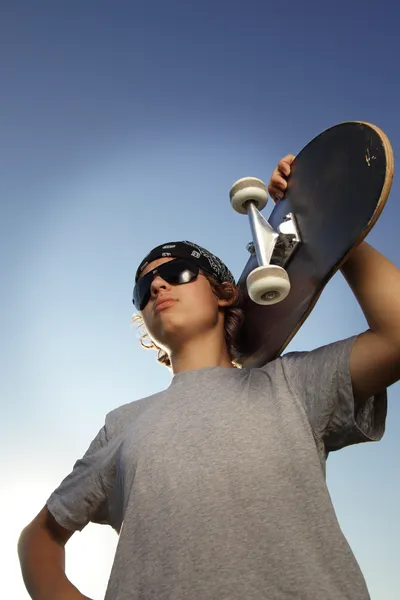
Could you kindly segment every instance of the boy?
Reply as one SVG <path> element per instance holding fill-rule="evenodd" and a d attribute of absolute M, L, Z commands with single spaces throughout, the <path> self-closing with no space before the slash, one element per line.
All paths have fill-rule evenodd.
<path fill-rule="evenodd" d="M 120 535 L 107 593 L 106 600 L 221 600 L 283 600 L 287 598 L 337 600 L 367 600 L 369 596 L 361 571 L 338 525 L 325 482 L 325 463 L 328 453 L 354 443 L 382 438 L 386 414 L 386 387 L 400 379 L 400 271 L 365 242 L 354 251 L 342 269 L 371 327 L 359 336 L 304 353 L 290 353 L 258 369 L 235 369 L 235 337 L 243 319 L 237 287 L 227 267 L 208 251 L 189 242 L 173 242 L 153 249 L 138 268 L 133 299 L 161 361 L 172 369 L 173 379 L 167 390 L 113 410 L 83 458 L 48 500 L 45 507 L 21 535 L 19 547 L 22 570 L 28 591 L 35 600 L 77 600 L 85 597 L 64 576 L 64 546 L 70 537 L 90 521 L 110 524 Z M 293 156 L 282 158 L 271 178 L 268 191 L 277 201 L 284 196 Z"/>

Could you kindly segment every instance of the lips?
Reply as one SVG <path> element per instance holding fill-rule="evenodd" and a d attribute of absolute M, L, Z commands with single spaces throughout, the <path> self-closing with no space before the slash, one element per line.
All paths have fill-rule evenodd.
<path fill-rule="evenodd" d="M 157 313 L 173 305 L 176 301 L 174 298 L 170 297 L 159 297 L 155 303 L 154 307 L 154 311 Z"/>

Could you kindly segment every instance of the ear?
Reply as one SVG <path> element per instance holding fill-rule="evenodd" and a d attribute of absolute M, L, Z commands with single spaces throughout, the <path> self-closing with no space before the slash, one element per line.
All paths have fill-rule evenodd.
<path fill-rule="evenodd" d="M 238 297 L 237 290 L 236 286 L 229 282 L 225 282 L 222 284 L 224 291 L 224 298 L 218 298 L 218 306 L 221 308 L 228 307 L 235 303 Z"/>

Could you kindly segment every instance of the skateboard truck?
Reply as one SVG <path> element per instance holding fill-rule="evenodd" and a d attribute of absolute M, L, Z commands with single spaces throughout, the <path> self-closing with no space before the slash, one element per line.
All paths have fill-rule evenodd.
<path fill-rule="evenodd" d="M 259 266 L 252 270 L 247 277 L 246 283 L 249 296 L 255 303 L 262 305 L 276 304 L 286 298 L 290 291 L 290 281 L 285 267 L 301 239 L 300 238 L 293 214 L 287 214 L 279 227 L 279 232 L 275 231 L 260 212 L 267 204 L 268 197 L 267 188 L 261 180 L 253 177 L 246 177 L 235 182 L 230 191 L 230 198 L 232 206 L 239 214 L 248 214 L 253 241 L 247 246 L 249 252 L 256 255 Z"/>

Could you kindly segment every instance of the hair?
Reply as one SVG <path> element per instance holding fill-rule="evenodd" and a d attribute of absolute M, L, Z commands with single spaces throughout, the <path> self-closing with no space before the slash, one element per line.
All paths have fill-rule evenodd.
<path fill-rule="evenodd" d="M 240 357 L 240 353 L 237 344 L 238 337 L 244 321 L 244 311 L 242 307 L 242 293 L 239 287 L 229 283 L 220 283 L 211 275 L 206 272 L 202 271 L 203 274 L 209 282 L 213 292 L 217 298 L 230 301 L 229 305 L 222 308 L 224 315 L 224 335 L 228 353 L 233 365 L 239 367 L 237 362 Z M 158 353 L 157 361 L 167 367 L 171 369 L 171 362 L 168 353 L 157 345 L 151 338 L 147 331 L 142 316 L 139 314 L 133 315 L 131 322 L 137 324 L 137 329 L 141 330 L 140 341 L 142 348 L 156 350 Z"/>

